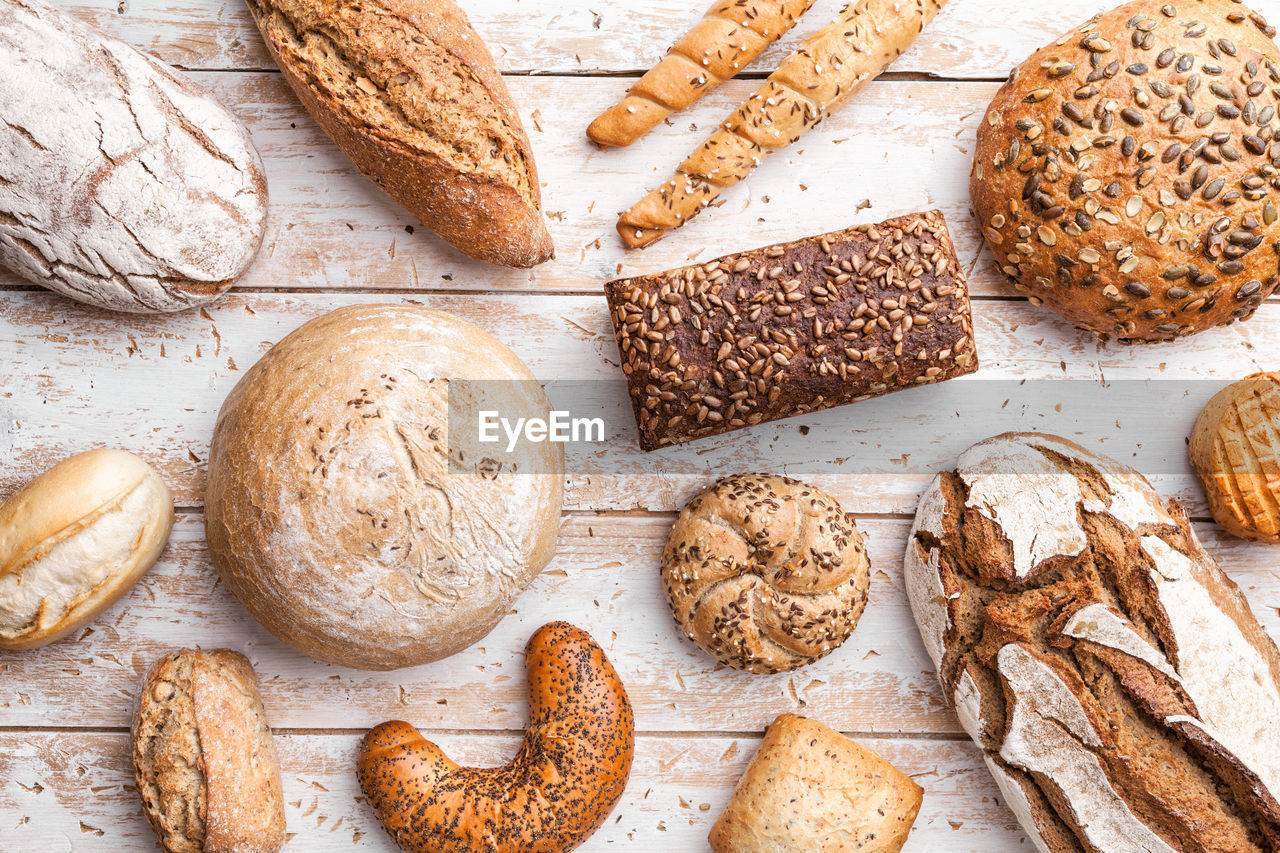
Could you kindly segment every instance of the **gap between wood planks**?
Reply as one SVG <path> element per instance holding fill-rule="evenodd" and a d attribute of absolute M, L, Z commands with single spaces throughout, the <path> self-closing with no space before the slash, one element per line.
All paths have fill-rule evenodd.
<path fill-rule="evenodd" d="M 578 72 L 562 70 L 552 71 L 539 71 L 532 68 L 501 72 L 504 78 L 522 78 L 527 77 L 580 79 L 585 78 L 614 79 L 638 79 L 646 73 L 648 69 L 626 69 L 620 70 L 586 69 Z M 877 82 L 975 83 L 988 83 L 1003 84 L 1008 77 L 996 76 L 954 77 L 932 72 L 899 72 L 887 71 L 873 79 Z M 216 73 L 225 74 L 248 73 L 280 73 L 276 66 L 251 66 L 230 68 L 191 66 L 172 64 L 171 67 L 186 73 Z M 738 72 L 732 79 L 762 81 L 771 76 L 772 68 Z"/>
<path fill-rule="evenodd" d="M 562 509 L 561 518 L 605 518 L 614 519 L 623 518 L 666 519 L 673 523 L 678 513 L 674 511 L 637 509 L 629 510 L 620 510 Z M 854 516 L 855 521 L 892 521 L 909 522 L 914 519 L 914 514 L 906 513 L 856 513 L 849 513 Z M 200 516 L 205 512 L 201 505 L 179 505 L 174 507 L 176 513 L 181 515 Z M 1189 514 L 1188 518 L 1192 522 L 1207 524 L 1215 523 L 1213 518 L 1208 515 Z"/>
<path fill-rule="evenodd" d="M 856 740 L 908 740 L 971 743 L 969 736 L 963 732 L 950 733 L 940 732 L 875 732 L 850 730 L 841 733 Z M 74 726 L 29 726 L 0 726 L 0 735 L 30 733 L 51 734 L 55 733 L 82 734 L 131 735 L 130 727 Z M 704 740 L 708 737 L 758 739 L 763 736 L 764 731 L 677 731 L 636 729 L 636 737 L 649 737 L 673 740 Z M 272 736 L 329 736 L 340 737 L 363 736 L 369 728 L 297 727 L 281 727 L 271 726 Z M 478 729 L 418 727 L 422 734 L 437 737 L 484 736 L 518 738 L 525 734 L 525 729 Z"/>

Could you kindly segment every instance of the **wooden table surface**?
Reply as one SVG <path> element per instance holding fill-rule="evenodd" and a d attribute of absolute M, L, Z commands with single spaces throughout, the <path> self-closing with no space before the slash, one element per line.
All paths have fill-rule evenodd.
<path fill-rule="evenodd" d="M 275 69 L 241 0 L 58 0 L 82 19 L 190 72 L 248 124 L 266 165 L 272 218 L 261 254 L 238 288 L 206 309 L 162 317 L 114 315 L 86 308 L 7 277 L 0 278 L 0 496 L 69 454 L 105 444 L 129 449 L 159 468 L 177 496 L 180 514 L 170 546 L 158 565 L 121 601 L 77 636 L 38 651 L 0 654 L 0 851 L 124 851 L 156 849 L 137 797 L 128 760 L 128 727 L 139 679 L 161 653 L 180 646 L 231 647 L 249 655 L 260 675 L 282 763 L 291 851 L 393 850 L 360 795 L 353 772 L 355 743 L 368 727 L 392 716 L 416 722 L 461 762 L 499 764 L 512 754 L 524 722 L 522 645 L 538 624 L 563 617 L 590 631 L 607 648 L 635 703 L 638 733 L 635 769 L 622 804 L 582 850 L 698 851 L 769 720 L 782 711 L 806 714 L 853 735 L 913 775 L 928 792 L 908 852 L 1003 853 L 1032 850 L 942 698 L 909 612 L 901 579 L 901 556 L 916 497 L 930 474 L 997 427 L 977 417 L 898 433 L 856 406 L 708 441 L 697 462 L 663 463 L 621 440 L 570 470 L 557 558 L 477 647 L 435 664 L 382 674 L 348 670 L 305 659 L 263 631 L 219 583 L 204 548 L 201 501 L 209 438 L 219 404 L 244 370 L 300 322 L 347 303 L 408 300 L 456 312 L 506 340 L 542 380 L 602 379 L 625 400 L 601 284 L 616 275 L 648 271 L 936 205 L 946 213 L 971 280 L 981 373 L 959 381 L 1168 380 L 1207 390 L 1175 407 L 1130 406 L 1111 426 L 1117 446 L 1163 444 L 1157 487 L 1191 506 L 1199 531 L 1274 635 L 1280 635 L 1280 550 L 1233 540 L 1205 521 L 1203 498 L 1182 455 L 1183 440 L 1211 385 L 1280 364 L 1280 300 L 1270 300 L 1250 321 L 1169 345 L 1138 348 L 1100 345 L 1018 296 L 997 276 L 967 210 L 967 171 L 979 118 L 1002 78 L 1028 53 L 1101 7 L 1057 0 L 954 0 L 889 74 L 681 232 L 643 252 L 625 253 L 613 230 L 615 217 L 654 184 L 758 83 L 736 80 L 626 151 L 597 151 L 585 141 L 584 127 L 703 12 L 700 0 L 461 0 L 505 72 L 534 144 L 558 260 L 529 271 L 504 271 L 469 261 L 446 247 L 361 177 L 301 109 Z M 719 668 L 677 632 L 661 597 L 656 564 L 675 509 L 718 475 L 776 468 L 780 444 L 804 475 L 836 493 L 869 539 L 874 577 L 870 607 L 855 635 L 829 658 L 790 675 L 750 676 Z M 818 0 L 806 21 L 751 69 L 756 78 L 836 11 L 838 0 Z M 1260 12 L 1280 20 L 1280 0 L 1253 0 Z M 850 465 L 851 456 L 885 461 L 879 466 Z"/>

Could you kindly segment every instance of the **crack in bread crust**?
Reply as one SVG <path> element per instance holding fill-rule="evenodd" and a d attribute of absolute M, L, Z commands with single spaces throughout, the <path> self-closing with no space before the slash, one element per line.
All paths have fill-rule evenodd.
<path fill-rule="evenodd" d="M 1263 852 L 1280 846 L 1280 814 L 1275 797 L 1280 737 L 1264 728 L 1280 714 L 1280 654 L 1262 631 L 1238 590 L 1199 545 L 1180 506 L 1163 504 L 1145 480 L 1131 470 L 1053 436 L 1008 434 L 980 443 L 962 455 L 956 471 L 940 474 L 923 497 L 905 559 L 909 595 L 947 695 L 954 699 L 968 730 L 1003 775 L 997 778 L 1025 827 L 1053 852 L 1131 848 L 1132 830 L 1097 838 L 1103 814 L 1132 818 L 1161 839 L 1143 850 Z M 1086 750 L 1099 761 L 1108 789 L 1080 785 L 1072 792 L 1061 767 L 1048 773 L 1026 754 L 1004 754 L 1019 704 L 1042 699 L 1037 691 L 1014 687 L 1011 650 L 1021 650 L 1063 677 L 1099 742 Z M 1060 552 L 1042 549 L 1033 563 L 1018 565 L 1019 551 L 1040 534 L 1065 546 Z M 1059 500 L 1072 495 L 1072 511 L 1057 503 L 1049 514 L 1036 501 Z M 1025 529 L 1052 517 L 1057 527 Z M 1069 828 L 1075 842 L 1064 841 L 1060 828 Z M 1112 791 L 1122 805 L 1105 805 Z"/>

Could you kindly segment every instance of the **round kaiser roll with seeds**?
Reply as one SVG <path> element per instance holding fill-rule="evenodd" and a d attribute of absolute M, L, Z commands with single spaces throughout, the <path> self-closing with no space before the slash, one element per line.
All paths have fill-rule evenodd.
<path fill-rule="evenodd" d="M 854 522 L 834 498 L 800 481 L 775 475 L 743 474 L 722 479 L 689 502 L 676 520 L 666 544 L 661 571 L 664 590 L 678 624 L 695 643 L 724 664 L 753 673 L 775 673 L 793 670 L 824 657 L 844 642 L 854 630 L 869 598 L 869 564 L 864 541 Z"/>
<path fill-rule="evenodd" d="M 1189 445 L 1190 460 L 1203 486 L 1212 516 L 1219 525 L 1232 534 L 1247 539 L 1280 543 L 1280 372 L 1254 374 L 1223 389 L 1210 400 L 1197 419 Z"/>
<path fill-rule="evenodd" d="M 1100 338 L 1134 342 L 1167 341 L 1250 316 L 1279 283 L 1276 246 L 1280 238 L 1280 140 L 1275 139 L 1280 92 L 1280 54 L 1264 17 L 1235 0 L 1138 0 L 1094 18 L 1032 55 L 997 93 L 980 126 L 970 185 L 973 209 L 1000 268 L 1019 289 Z"/>

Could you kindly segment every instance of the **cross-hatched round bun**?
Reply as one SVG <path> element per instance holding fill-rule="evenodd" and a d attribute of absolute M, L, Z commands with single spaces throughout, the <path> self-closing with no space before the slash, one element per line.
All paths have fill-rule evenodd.
<path fill-rule="evenodd" d="M 998 92 L 980 126 L 970 185 L 973 210 L 1000 267 L 1016 287 L 1099 337 L 1134 342 L 1170 340 L 1250 316 L 1278 284 L 1276 243 L 1280 238 L 1280 142 L 1273 139 L 1280 99 L 1280 54 L 1272 37 L 1276 31 L 1258 14 L 1235 0 L 1139 0 L 1095 18 L 1032 55 Z"/>
<path fill-rule="evenodd" d="M 482 394 L 494 409 L 547 417 L 547 397 L 529 370 L 509 348 L 479 328 L 450 314 L 404 304 L 345 307 L 304 324 L 271 349 L 240 381 L 220 410 L 211 447 L 206 500 L 207 536 L 212 560 L 230 590 L 269 631 L 296 649 L 321 660 L 364 669 L 388 669 L 430 662 L 461 651 L 488 633 L 553 555 L 562 499 L 563 453 L 560 444 L 523 442 L 496 464 L 476 453 L 450 455 L 449 422 L 450 385 L 460 380 L 493 380 L 484 386 L 459 386 L 459 394 Z"/>
<path fill-rule="evenodd" d="M 694 498 L 682 511 L 669 534 L 661 569 L 664 590 L 678 624 L 695 643 L 724 664 L 756 674 L 790 671 L 821 658 L 843 643 L 856 627 L 868 599 L 869 561 L 861 533 L 833 497 L 794 479 L 772 475 L 746 474 L 724 478 Z"/>

